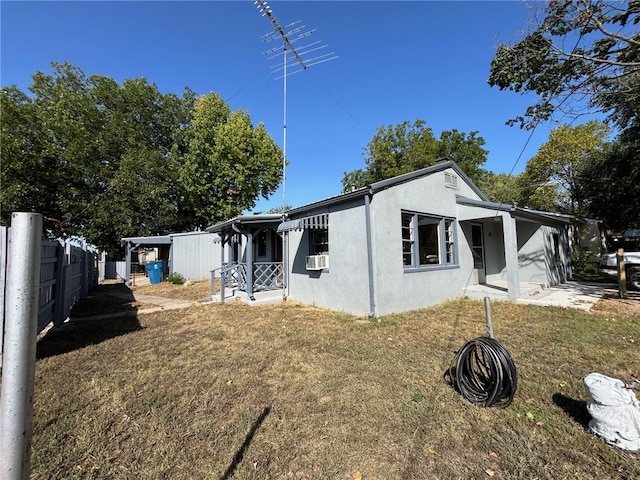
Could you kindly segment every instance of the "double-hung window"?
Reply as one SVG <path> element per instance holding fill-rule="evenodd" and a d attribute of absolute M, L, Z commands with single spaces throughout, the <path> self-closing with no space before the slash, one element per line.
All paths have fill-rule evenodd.
<path fill-rule="evenodd" d="M 403 264 L 405 269 L 444 266 L 452 266 L 457 264 L 455 221 L 449 218 L 402 211 L 402 246 Z"/>

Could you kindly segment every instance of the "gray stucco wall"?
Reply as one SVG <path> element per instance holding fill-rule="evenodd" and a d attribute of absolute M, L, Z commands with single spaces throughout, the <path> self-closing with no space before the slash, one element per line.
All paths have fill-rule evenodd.
<path fill-rule="evenodd" d="M 309 253 L 310 241 L 310 231 L 293 231 L 289 233 L 289 258 L 291 266 L 289 285 L 289 294 L 294 300 L 334 310 L 366 315 L 369 303 L 367 265 L 365 216 L 364 201 L 358 200 L 351 203 L 333 208 L 329 214 L 329 250 L 330 266 L 329 270 L 310 271 L 306 270 L 306 257 Z M 309 212 L 310 215 L 322 212 Z"/>
<path fill-rule="evenodd" d="M 401 214 L 403 210 L 442 217 L 457 218 L 456 194 L 475 199 L 480 199 L 473 190 L 459 179 L 459 188 L 455 189 L 445 186 L 444 172 L 438 172 L 429 176 L 416 179 L 411 182 L 395 186 L 376 194 L 372 202 L 376 289 L 376 313 L 380 315 L 423 308 L 461 295 L 473 269 L 471 250 L 459 223 L 455 221 L 456 237 L 457 265 L 452 267 L 431 267 L 427 269 L 405 269 L 402 259 L 402 243 Z M 446 172 L 454 173 L 452 169 Z"/>
<path fill-rule="evenodd" d="M 540 225 L 520 220 L 517 224 L 518 232 L 518 261 L 520 269 L 520 279 L 524 282 L 538 283 L 545 286 L 553 286 L 566 281 L 567 273 L 564 266 L 567 262 L 567 245 L 568 239 L 563 228 L 545 225 Z M 558 251 L 559 261 L 556 261 L 556 254 L 553 236 L 558 236 Z"/>

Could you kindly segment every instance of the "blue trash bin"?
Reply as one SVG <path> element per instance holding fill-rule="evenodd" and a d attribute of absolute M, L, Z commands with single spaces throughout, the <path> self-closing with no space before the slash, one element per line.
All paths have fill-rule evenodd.
<path fill-rule="evenodd" d="M 151 262 L 147 263 L 146 268 L 151 285 L 152 284 L 156 284 L 162 282 L 162 261 L 157 261 L 155 262 Z"/>

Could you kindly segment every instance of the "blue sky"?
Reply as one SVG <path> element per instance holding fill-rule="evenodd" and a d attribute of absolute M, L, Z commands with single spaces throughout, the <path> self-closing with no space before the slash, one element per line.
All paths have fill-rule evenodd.
<path fill-rule="evenodd" d="M 489 153 L 485 168 L 497 173 L 520 173 L 556 124 L 543 125 L 533 133 L 504 125 L 507 120 L 521 114 L 536 99 L 488 87 L 489 66 L 498 44 L 517 41 L 528 24 L 529 8 L 522 1 L 308 1 L 269 1 L 276 19 L 283 27 L 297 21 L 314 34 L 294 45 L 299 48 L 313 41 L 327 46 L 324 52 L 335 52 L 338 58 L 287 77 L 286 114 L 286 203 L 295 207 L 341 193 L 343 173 L 364 166 L 363 150 L 380 127 L 423 119 L 438 138 L 443 130 L 478 131 Z M 200 94 L 216 91 L 234 110 L 246 109 L 255 124 L 262 121 L 279 146 L 284 146 L 284 83 L 270 71 L 275 64 L 263 53 L 273 46 L 259 39 L 273 30 L 271 23 L 262 16 L 251 0 L 178 2 L 161 1 L 73 2 L 1 1 L 1 86 L 14 84 L 27 93 L 34 72 L 51 73 L 50 62 L 70 62 L 89 74 L 107 75 L 117 80 L 144 77 L 163 92 L 181 94 L 186 86 Z M 254 210 L 263 211 L 283 205 L 281 187 L 269 200 L 260 200 Z"/>

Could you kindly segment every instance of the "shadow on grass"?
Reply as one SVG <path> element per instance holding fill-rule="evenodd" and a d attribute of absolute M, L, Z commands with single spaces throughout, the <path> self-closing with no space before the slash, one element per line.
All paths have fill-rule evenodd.
<path fill-rule="evenodd" d="M 231 463 L 225 472 L 220 478 L 220 480 L 229 480 L 234 474 L 236 469 L 242 461 L 245 453 L 252 441 L 255 434 L 263 422 L 270 412 L 271 407 L 265 407 L 263 411 L 253 424 L 243 443 L 234 456 Z"/>
<path fill-rule="evenodd" d="M 125 317 L 97 320 L 85 320 L 81 322 L 65 324 L 72 328 L 64 328 L 60 331 L 51 331 L 37 343 L 36 359 L 40 359 L 67 353 L 90 345 L 94 345 L 116 337 L 143 329 L 135 315 L 125 316 Z"/>
<path fill-rule="evenodd" d="M 588 430 L 588 425 L 591 418 L 586 406 L 586 401 L 573 399 L 560 393 L 553 393 L 552 399 L 555 404 L 566 412 L 568 416 L 574 420 L 586 430 Z"/>
<path fill-rule="evenodd" d="M 121 283 L 102 285 L 95 288 L 92 294 L 74 305 L 68 322 L 53 328 L 37 342 L 36 358 L 40 359 L 70 352 L 91 345 L 98 344 L 104 341 L 142 329 L 137 317 L 137 308 L 133 294 L 130 289 Z"/>

